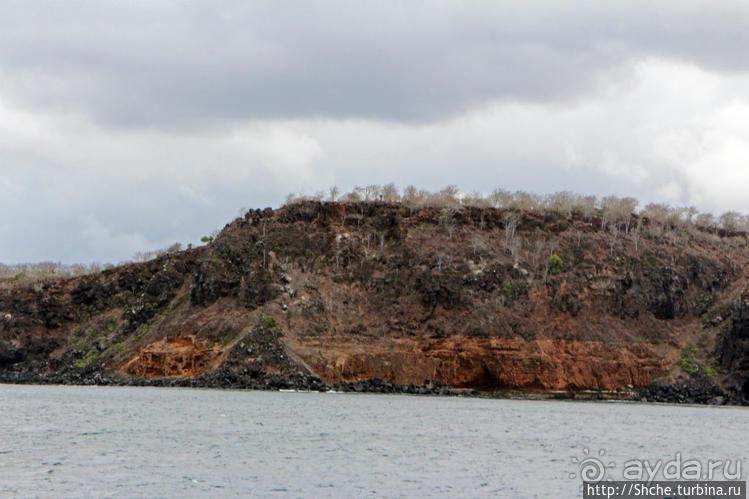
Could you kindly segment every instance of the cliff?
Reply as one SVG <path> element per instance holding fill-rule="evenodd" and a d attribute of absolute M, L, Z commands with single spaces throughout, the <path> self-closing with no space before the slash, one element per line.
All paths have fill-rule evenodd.
<path fill-rule="evenodd" d="M 227 225 L 208 246 L 166 255 L 146 263 L 122 265 L 94 275 L 41 281 L 25 287 L 6 283 L 0 291 L 0 381 L 13 382 L 138 383 L 267 388 L 289 387 L 324 388 L 378 379 L 358 386 L 445 386 L 486 391 L 626 391 L 655 399 L 680 399 L 669 394 L 680 386 L 690 386 L 685 401 L 745 402 L 749 396 L 749 309 L 745 297 L 748 256 L 745 233 L 712 233 L 685 227 L 657 225 L 646 220 L 611 231 L 601 218 L 477 208 L 415 209 L 396 203 L 335 203 L 299 202 L 276 210 L 255 210 Z"/>

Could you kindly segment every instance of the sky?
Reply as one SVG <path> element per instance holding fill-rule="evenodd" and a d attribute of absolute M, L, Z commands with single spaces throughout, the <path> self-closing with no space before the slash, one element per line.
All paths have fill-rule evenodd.
<path fill-rule="evenodd" d="M 703 211 L 749 210 L 749 1 L 574 1 L 309 1 L 68 1 L 6 0 L 0 3 L 0 262 L 8 264 L 39 261 L 118 263 L 138 252 L 193 242 L 223 226 L 247 208 L 279 207 L 290 192 L 313 193 L 336 184 L 343 192 L 357 185 L 394 183 L 434 190 L 456 183 L 464 192 L 489 192 L 496 187 L 542 194 L 566 190 L 583 194 L 633 196 L 642 201 L 696 206 Z"/>

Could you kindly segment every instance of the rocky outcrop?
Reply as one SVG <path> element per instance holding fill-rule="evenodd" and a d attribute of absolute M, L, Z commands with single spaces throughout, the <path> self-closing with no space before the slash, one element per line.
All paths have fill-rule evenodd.
<path fill-rule="evenodd" d="M 719 363 L 721 371 L 727 374 L 724 381 L 725 388 L 736 397 L 743 399 L 745 402 L 749 402 L 749 287 L 744 293 L 741 300 L 734 306 L 730 329 L 723 334 L 719 352 Z"/>
<path fill-rule="evenodd" d="M 469 388 L 488 391 L 525 390 L 614 390 L 621 387 L 646 385 L 669 368 L 669 363 L 661 357 L 652 345 L 634 344 L 619 346 L 615 344 L 546 339 L 539 339 L 528 342 L 520 338 L 470 338 L 455 336 L 447 338 L 422 339 L 402 338 L 390 341 L 382 339 L 355 345 L 344 339 L 326 343 L 324 350 L 321 343 L 308 343 L 296 350 L 305 360 L 312 370 L 329 382 L 351 381 L 367 377 L 375 377 L 391 382 L 418 383 L 425 379 L 438 380 L 444 384 L 458 388 Z"/>
<path fill-rule="evenodd" d="M 220 354 L 220 350 L 208 347 L 203 343 L 192 338 L 167 338 L 150 344 L 141 349 L 136 356 L 127 363 L 123 368 L 126 373 L 133 376 L 150 377 L 170 377 L 174 376 L 187 377 L 193 377 L 201 374 L 214 366 L 216 360 Z"/>
<path fill-rule="evenodd" d="M 448 388 L 489 392 L 524 391 L 633 391 L 661 378 L 650 398 L 663 398 L 683 370 L 704 375 L 715 361 L 721 366 L 711 384 L 725 386 L 728 401 L 747 397 L 747 303 L 729 312 L 746 286 L 744 270 L 749 259 L 737 242 L 739 235 L 651 230 L 643 222 L 641 235 L 603 231 L 600 219 L 520 213 L 516 231 L 505 228 L 508 213 L 493 209 L 412 209 L 399 204 L 304 202 L 273 210 L 255 210 L 227 225 L 209 246 L 166 255 L 146 263 L 125 265 L 80 278 L 41 281 L 28 286 L 0 285 L 0 380 L 48 380 L 201 386 L 329 388 L 440 392 Z M 694 370 L 680 357 L 688 344 L 699 346 L 688 360 L 704 367 Z M 551 269 L 549 255 L 555 253 L 562 264 Z"/>

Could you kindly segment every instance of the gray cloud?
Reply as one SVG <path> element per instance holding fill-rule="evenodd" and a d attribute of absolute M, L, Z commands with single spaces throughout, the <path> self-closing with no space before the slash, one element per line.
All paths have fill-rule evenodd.
<path fill-rule="evenodd" d="M 116 262 L 178 241 L 194 243 L 235 216 L 240 207 L 278 206 L 289 191 L 311 193 L 336 183 L 342 188 L 392 181 L 434 190 L 455 183 L 466 191 L 487 192 L 496 186 L 542 193 L 565 190 L 602 195 L 611 193 L 717 211 L 749 209 L 744 190 L 749 181 L 749 5 L 744 2 L 602 2 L 598 1 L 470 2 L 246 2 L 3 2 L 0 6 L 0 241 L 0 263 L 47 260 Z"/>
<path fill-rule="evenodd" d="M 0 89 L 28 107 L 83 112 L 107 126 L 199 128 L 240 121 L 310 117 L 353 118 L 399 121 L 432 121 L 460 114 L 493 100 L 562 101 L 590 93 L 614 69 L 642 55 L 680 59 L 717 71 L 746 71 L 749 67 L 749 6 L 744 2 L 632 2 L 615 4 L 599 2 L 485 2 L 437 3 L 322 2 L 318 3 L 274 2 L 239 2 L 28 2 L 6 3 L 0 8 Z"/>

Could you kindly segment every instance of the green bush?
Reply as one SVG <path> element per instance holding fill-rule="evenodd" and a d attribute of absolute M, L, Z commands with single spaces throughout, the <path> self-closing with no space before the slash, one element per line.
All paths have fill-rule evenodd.
<path fill-rule="evenodd" d="M 272 316 L 261 316 L 259 321 L 261 326 L 265 328 L 269 329 L 274 332 L 277 336 L 281 337 L 283 335 L 281 329 L 277 324 L 275 318 Z"/>
<path fill-rule="evenodd" d="M 228 346 L 234 339 L 235 335 L 234 331 L 229 330 L 225 332 L 220 341 L 220 344 L 224 347 Z"/>
<path fill-rule="evenodd" d="M 690 375 L 694 375 L 697 373 L 699 364 L 696 359 L 697 353 L 697 349 L 694 344 L 689 343 L 683 348 L 681 353 L 680 358 L 677 363 L 682 370 Z"/>
<path fill-rule="evenodd" d="M 261 316 L 260 319 L 260 324 L 264 327 L 270 329 L 272 329 L 277 326 L 275 318 L 272 316 Z"/>
<path fill-rule="evenodd" d="M 506 280 L 501 283 L 501 291 L 505 296 L 508 300 L 512 298 L 512 283 Z"/>
<path fill-rule="evenodd" d="M 147 324 L 141 324 L 136 331 L 136 335 L 132 338 L 132 343 L 136 343 L 139 341 L 148 333 L 149 329 L 149 325 Z"/>
<path fill-rule="evenodd" d="M 548 265 L 550 273 L 553 275 L 559 274 L 562 270 L 563 266 L 563 260 L 555 253 L 548 257 Z"/>
<path fill-rule="evenodd" d="M 694 360 L 690 358 L 680 358 L 678 362 L 679 367 L 688 374 L 692 375 L 696 374 L 697 370 L 697 366 Z"/>
<path fill-rule="evenodd" d="M 85 368 L 90 364 L 98 359 L 99 353 L 95 350 L 90 350 L 83 359 L 75 363 L 74 366 L 78 368 Z"/>

